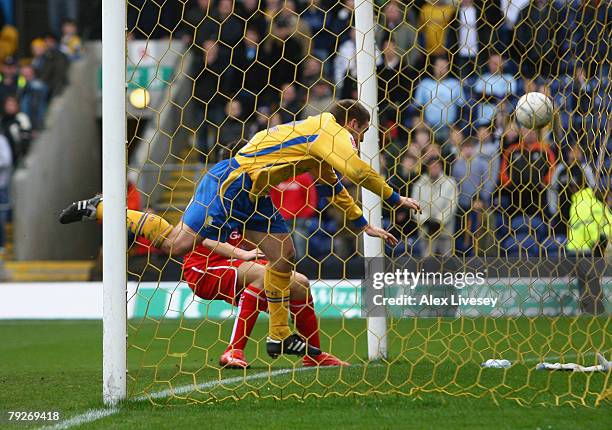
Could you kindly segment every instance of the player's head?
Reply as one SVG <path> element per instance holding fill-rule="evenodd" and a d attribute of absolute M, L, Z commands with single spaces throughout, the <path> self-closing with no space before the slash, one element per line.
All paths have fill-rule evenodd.
<path fill-rule="evenodd" d="M 363 139 L 365 133 L 369 127 L 370 123 L 370 114 L 366 108 L 358 101 L 351 99 L 346 99 L 338 101 L 331 109 L 330 112 L 335 118 L 337 123 L 342 126 L 350 132 L 354 139 L 356 144 L 359 144 Z"/>

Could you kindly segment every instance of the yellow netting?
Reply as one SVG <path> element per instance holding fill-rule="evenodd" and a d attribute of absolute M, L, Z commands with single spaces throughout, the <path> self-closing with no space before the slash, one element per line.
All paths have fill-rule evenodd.
<path fill-rule="evenodd" d="M 376 1 L 373 26 L 377 46 L 378 114 L 381 173 L 395 190 L 422 202 L 422 215 L 384 205 L 383 225 L 400 239 L 399 246 L 380 248 L 389 272 L 402 267 L 415 272 L 452 273 L 455 284 L 414 291 L 444 299 L 458 294 L 456 273 L 484 273 L 485 287 L 464 289 L 473 298 L 498 297 L 494 307 L 461 304 L 388 307 L 388 359 L 368 363 L 366 319 L 361 318 L 359 303 L 364 280 L 361 236 L 349 228 L 346 214 L 332 206 L 307 173 L 271 192 L 287 217 L 296 251 L 297 270 L 308 278 L 320 325 L 321 348 L 352 364 L 350 368 L 308 368 L 298 359 L 271 359 L 265 354 L 266 316 L 262 313 L 245 350 L 250 370 L 226 370 L 219 365 L 219 358 L 228 346 L 239 310 L 225 302 L 227 290 L 211 301 L 197 297 L 181 278 L 193 267 L 183 269 L 181 256 L 168 258 L 141 244 L 131 246 L 130 264 L 128 362 L 131 395 L 148 397 L 155 403 L 203 402 L 252 396 L 280 398 L 383 393 L 414 395 L 433 393 L 515 400 L 523 404 L 597 404 L 610 398 L 610 373 L 547 372 L 535 370 L 541 361 L 595 365 L 597 351 L 610 358 L 612 343 L 610 320 L 612 281 L 605 265 L 606 206 L 611 205 L 610 183 L 612 158 L 610 68 L 610 18 L 608 2 L 551 1 L 513 2 L 503 11 L 495 1 Z M 203 175 L 218 161 L 234 156 L 256 132 L 326 112 L 337 99 L 358 97 L 355 36 L 353 0 L 270 0 L 166 2 L 128 0 L 128 76 L 132 206 L 149 209 L 178 224 Z M 541 91 L 554 99 L 558 125 L 535 132 L 517 127 L 512 112 L 517 98 L 528 91 Z M 581 222 L 595 226 L 596 236 L 582 241 L 574 234 L 570 248 L 579 248 L 578 259 L 566 253 L 569 232 Z M 508 359 L 513 366 L 506 370 L 480 367 L 488 359 Z M 196 267 L 202 277 L 223 280 L 227 272 Z M 254 267 L 249 283 L 262 287 L 261 268 Z M 358 186 L 344 177 L 343 186 L 358 200 Z"/>

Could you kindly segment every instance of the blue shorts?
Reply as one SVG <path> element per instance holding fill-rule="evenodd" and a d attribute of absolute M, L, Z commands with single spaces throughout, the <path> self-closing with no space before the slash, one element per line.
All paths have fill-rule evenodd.
<path fill-rule="evenodd" d="M 231 158 L 220 162 L 211 168 L 197 185 L 196 191 L 183 216 L 183 222 L 202 237 L 222 242 L 226 242 L 233 229 L 242 232 L 249 230 L 268 233 L 289 233 L 288 227 L 277 209 L 273 204 L 269 196 L 259 196 L 254 203 L 249 197 L 249 191 L 252 186 L 252 182 L 248 174 L 243 173 L 227 187 L 223 196 L 219 195 L 221 187 L 231 172 L 237 169 L 239 165 L 235 159 Z"/>

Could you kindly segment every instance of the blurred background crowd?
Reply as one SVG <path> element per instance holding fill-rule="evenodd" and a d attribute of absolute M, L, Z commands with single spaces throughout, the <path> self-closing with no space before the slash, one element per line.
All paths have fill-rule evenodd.
<path fill-rule="evenodd" d="M 538 255 L 558 252 L 566 240 L 572 180 L 580 186 L 588 186 L 609 202 L 612 152 L 612 93 L 610 85 L 612 6 L 604 0 L 377 0 L 375 5 L 381 162 L 386 179 L 403 194 L 420 199 L 425 211 L 416 217 L 402 211 L 384 210 L 384 223 L 403 238 L 400 246 L 387 252 L 397 255 L 407 251 L 414 255 L 483 254 Z M 324 112 L 336 98 L 357 98 L 354 0 L 169 0 L 162 2 L 132 0 L 128 1 L 128 39 L 174 39 L 182 40 L 192 57 L 188 78 L 193 82 L 192 96 L 186 106 L 183 126 L 194 131 L 200 161 L 207 165 L 230 155 L 259 130 Z M 2 109 L 0 144 L 1 171 L 0 200 L 9 204 L 10 170 L 22 161 L 36 133 L 45 127 L 45 112 L 50 101 L 66 87 L 69 65 L 83 56 L 82 39 L 98 39 L 100 23 L 82 19 L 99 10 L 99 0 L 87 5 L 77 0 L 48 0 L 48 29 L 25 42 L 31 51 L 3 49 L 4 28 L 0 35 L 0 105 Z M 317 260 L 328 256 L 330 248 L 340 260 L 355 254 L 355 236 L 345 231 L 342 216 L 330 208 L 308 173 L 278 187 L 272 194 L 288 222 L 294 223 L 298 254 Z M 535 131 L 520 128 L 512 118 L 513 105 L 528 90 L 550 94 L 560 115 L 558 127 Z"/>

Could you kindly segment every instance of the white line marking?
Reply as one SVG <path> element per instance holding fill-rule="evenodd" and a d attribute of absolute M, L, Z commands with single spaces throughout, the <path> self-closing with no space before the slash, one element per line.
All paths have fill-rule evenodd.
<path fill-rule="evenodd" d="M 210 381 L 201 384 L 180 386 L 174 389 L 169 389 L 163 390 L 146 395 L 141 395 L 129 401 L 138 402 L 154 399 L 159 399 L 214 387 L 220 385 L 227 385 L 259 379 L 267 378 L 292 373 L 315 370 L 338 369 L 337 367 L 301 367 L 299 368 L 286 368 L 273 371 L 261 372 L 248 375 Z M 120 412 L 120 408 L 102 408 L 100 409 L 93 409 L 51 426 L 44 426 L 39 430 L 62 430 L 92 422 Z M 578 355 L 574 353 L 558 356 L 533 357 L 522 360 L 518 360 L 514 363 L 529 363 L 540 362 L 544 360 L 556 360 L 590 356 L 594 355 L 593 351 Z M 351 366 L 351 368 L 362 367 L 375 367 L 384 366 L 384 364 L 376 363 L 365 363 Z"/>
<path fill-rule="evenodd" d="M 181 386 L 174 389 L 169 389 L 156 392 L 146 395 L 141 395 L 129 401 L 138 402 L 153 399 L 158 399 L 181 394 L 189 393 L 195 391 L 214 387 L 220 385 L 224 386 L 257 379 L 270 378 L 281 375 L 292 373 L 315 370 L 334 369 L 339 369 L 336 367 L 302 367 L 298 368 L 288 368 L 271 371 L 261 372 L 248 375 L 210 381 L 202 384 Z M 51 426 L 44 426 L 39 430 L 62 430 L 92 422 L 120 412 L 120 408 L 117 407 L 113 408 L 107 408 L 93 409 Z M 356 365 L 355 367 L 360 367 L 363 365 Z"/>
<path fill-rule="evenodd" d="M 199 390 L 215 387 L 219 385 L 229 385 L 242 382 L 269 377 L 269 378 L 294 372 L 299 372 L 316 369 L 316 367 L 301 367 L 299 368 L 289 368 L 272 371 L 255 373 L 249 375 L 230 378 L 219 380 L 215 380 L 196 385 L 187 385 L 178 387 L 174 389 L 172 388 L 156 392 L 146 395 L 139 396 L 133 399 L 133 401 L 142 401 L 152 399 L 157 399 L 188 393 Z"/>
<path fill-rule="evenodd" d="M 40 429 L 46 430 L 57 430 L 66 429 L 95 421 L 114 414 L 120 411 L 118 408 L 109 408 L 107 409 L 93 409 L 81 414 L 51 426 L 45 426 Z"/>

